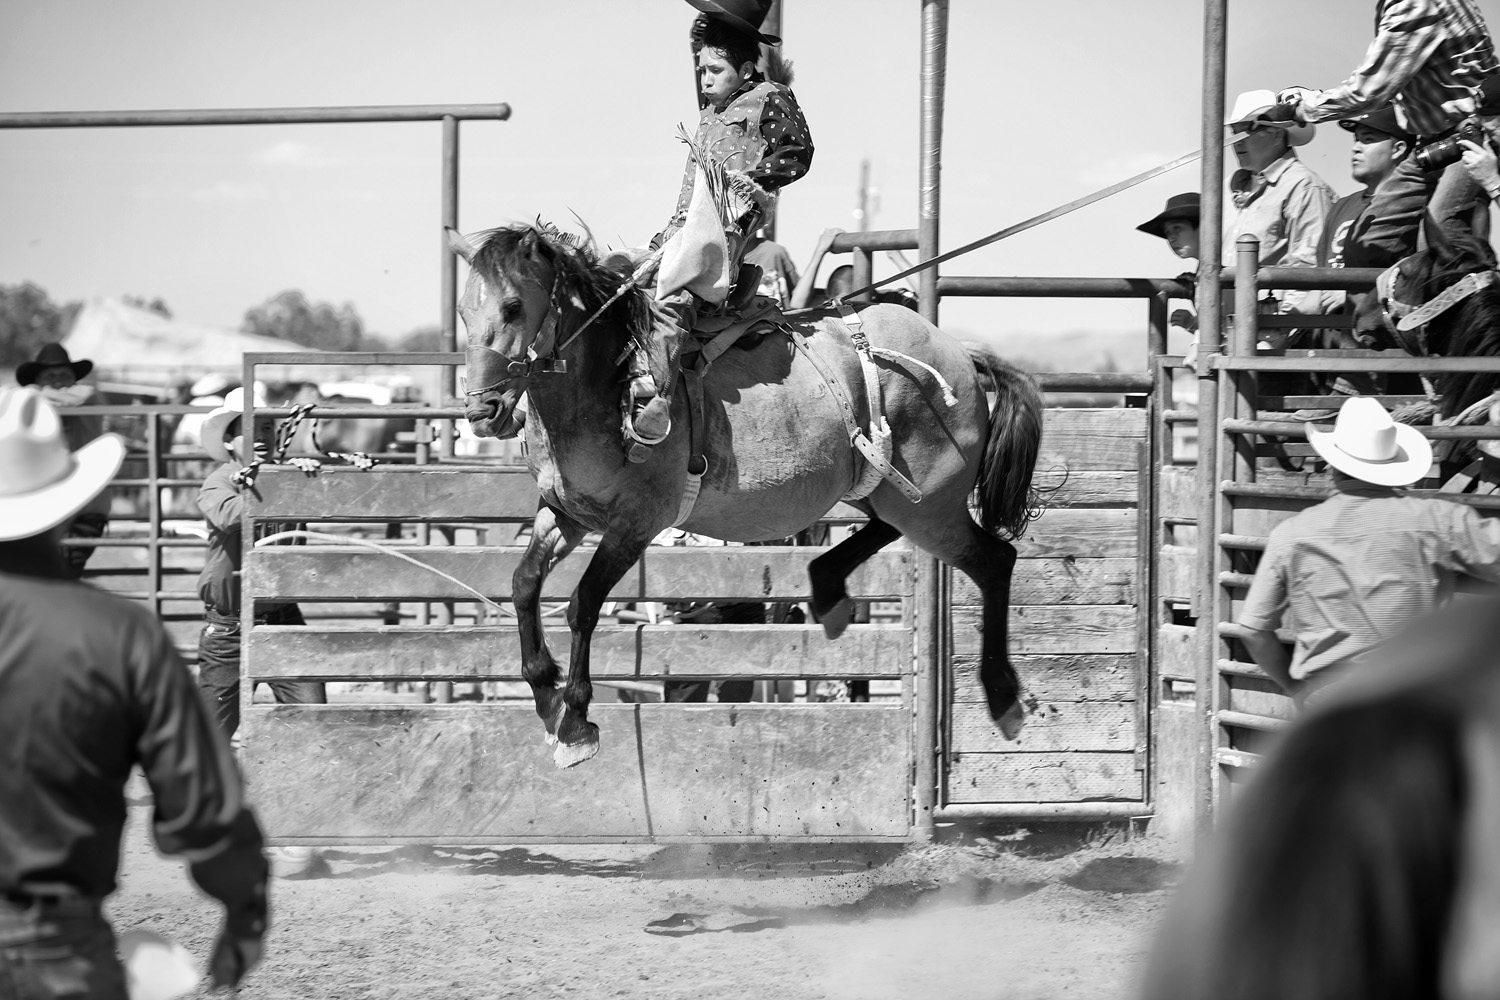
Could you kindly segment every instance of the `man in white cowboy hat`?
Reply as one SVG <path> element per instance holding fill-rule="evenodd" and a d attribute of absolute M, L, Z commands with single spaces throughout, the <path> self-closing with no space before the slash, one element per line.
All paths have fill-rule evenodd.
<path fill-rule="evenodd" d="M 1268 89 L 1241 93 L 1236 99 L 1226 124 L 1236 138 L 1234 149 L 1240 167 L 1229 178 L 1231 212 L 1226 213 L 1223 237 L 1222 264 L 1232 268 L 1237 262 L 1237 240 L 1250 234 L 1259 240 L 1259 263 L 1264 266 L 1309 267 L 1316 265 L 1317 246 L 1335 196 L 1331 187 L 1300 161 L 1295 150 L 1313 139 L 1315 126 L 1296 122 Z M 1288 310 L 1300 300 L 1301 292 L 1283 292 L 1273 296 L 1280 304 L 1277 311 Z"/>
<path fill-rule="evenodd" d="M 1415 136 L 1418 149 L 1446 137 L 1479 104 L 1481 86 L 1500 71 L 1490 32 L 1477 0 L 1377 0 L 1376 32 L 1360 65 L 1339 85 L 1322 91 L 1296 86 L 1282 90 L 1277 98 L 1288 105 L 1298 120 L 1306 123 L 1348 118 L 1392 104 L 1402 127 Z M 1429 227 L 1457 220 L 1483 239 L 1488 237 L 1487 200 L 1459 163 L 1428 172 L 1415 156 L 1402 163 L 1377 198 L 1374 210 L 1383 217 L 1392 217 L 1416 194 L 1426 203 Z M 1361 262 L 1349 260 L 1348 267 L 1368 266 Z"/>
<path fill-rule="evenodd" d="M 63 525 L 110 481 L 125 457 L 122 439 L 109 433 L 70 453 L 56 411 L 32 388 L 0 388 L 0 762 L 0 939 L 0 996 L 25 1000 L 71 996 L 126 1000 L 126 983 L 102 904 L 116 888 L 120 842 L 126 819 L 125 786 L 133 767 L 140 766 L 153 792 L 152 828 L 158 850 L 187 857 L 189 874 L 199 887 L 225 905 L 225 922 L 209 965 L 215 985 L 234 986 L 259 959 L 267 920 L 266 873 L 261 836 L 227 741 L 217 730 L 168 634 L 144 606 L 69 579 L 59 544 Z"/>
<path fill-rule="evenodd" d="M 219 464 L 207 477 L 199 490 L 197 504 L 208 530 L 207 548 L 197 590 L 205 606 L 205 624 L 199 643 L 199 684 L 225 736 L 234 737 L 240 722 L 241 607 L 239 574 L 242 555 L 242 520 L 245 487 L 236 474 L 255 460 L 266 460 L 276 424 L 257 385 L 254 397 L 256 426 L 248 442 L 241 428 L 245 404 L 242 386 L 229 391 L 222 406 L 206 415 L 200 430 L 202 448 Z M 277 702 L 289 704 L 326 704 L 326 688 L 322 682 L 268 681 Z M 257 604 L 255 621 L 275 625 L 305 625 L 305 620 L 295 602 Z"/>
<path fill-rule="evenodd" d="M 1333 470 L 1334 495 L 1275 526 L 1237 621 L 1251 631 L 1244 643 L 1258 665 L 1288 692 L 1298 696 L 1330 681 L 1357 659 L 1451 598 L 1458 580 L 1467 576 L 1500 583 L 1500 520 L 1480 517 L 1472 507 L 1440 498 L 1415 496 L 1398 489 L 1426 477 L 1432 464 L 1432 447 L 1417 428 L 1395 422 L 1377 399 L 1355 396 L 1344 401 L 1332 430 L 1308 429 L 1308 440 Z M 1283 626 L 1294 635 L 1294 648 L 1289 653 L 1274 633 Z"/>

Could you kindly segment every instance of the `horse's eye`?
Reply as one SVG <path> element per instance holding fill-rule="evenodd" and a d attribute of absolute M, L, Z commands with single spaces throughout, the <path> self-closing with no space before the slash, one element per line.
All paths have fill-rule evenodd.
<path fill-rule="evenodd" d="M 502 305 L 501 312 L 501 316 L 504 321 L 508 323 L 514 322 L 520 319 L 523 313 L 523 308 L 521 303 L 516 300 L 508 300 Z"/>

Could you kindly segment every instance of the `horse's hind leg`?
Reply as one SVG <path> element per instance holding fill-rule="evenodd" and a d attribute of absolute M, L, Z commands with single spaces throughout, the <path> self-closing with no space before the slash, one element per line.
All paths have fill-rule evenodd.
<path fill-rule="evenodd" d="M 986 532 L 966 514 L 961 519 L 931 517 L 908 525 L 905 532 L 912 542 L 942 561 L 962 571 L 973 580 L 981 595 L 981 655 L 978 672 L 990 715 L 1006 739 L 1015 739 L 1024 725 L 1025 713 L 1020 697 L 1020 682 L 1008 654 L 1008 627 L 1011 581 L 1017 555 L 1013 545 Z M 934 516 L 936 509 L 923 512 Z"/>
<path fill-rule="evenodd" d="M 555 734 L 562 711 L 561 693 L 557 687 L 560 670 L 547 645 L 540 614 L 540 597 L 542 585 L 551 569 L 575 547 L 585 534 L 584 529 L 559 512 L 544 505 L 539 508 L 534 520 L 531 539 L 513 575 L 512 593 L 517 615 L 522 657 L 522 677 L 531 687 L 537 713 L 545 723 L 547 743 L 557 742 Z"/>
<path fill-rule="evenodd" d="M 842 542 L 812 560 L 809 565 L 812 594 L 811 608 L 829 639 L 836 638 L 846 629 L 852 618 L 853 604 L 846 590 L 845 581 L 852 571 L 902 534 L 899 530 L 872 514 L 868 523 Z"/>

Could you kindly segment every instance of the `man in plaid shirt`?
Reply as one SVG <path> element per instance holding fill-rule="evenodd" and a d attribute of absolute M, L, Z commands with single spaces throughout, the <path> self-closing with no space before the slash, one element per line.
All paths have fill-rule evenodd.
<path fill-rule="evenodd" d="M 1350 118 L 1392 103 L 1401 126 L 1416 136 L 1418 149 L 1442 137 L 1475 110 L 1478 86 L 1500 70 L 1489 30 L 1475 0 L 1379 0 L 1376 7 L 1376 33 L 1360 66 L 1339 86 L 1320 91 L 1296 87 L 1279 92 L 1278 100 L 1292 106 L 1298 119 L 1308 122 Z M 1481 188 L 1471 180 L 1460 162 L 1428 175 L 1412 157 L 1407 159 L 1371 203 L 1370 214 L 1382 219 L 1415 224 L 1426 206 L 1429 227 L 1456 218 L 1482 239 L 1488 239 L 1488 201 Z M 1356 240 L 1345 248 L 1345 265 L 1351 267 L 1382 266 L 1366 257 L 1365 248 Z"/>

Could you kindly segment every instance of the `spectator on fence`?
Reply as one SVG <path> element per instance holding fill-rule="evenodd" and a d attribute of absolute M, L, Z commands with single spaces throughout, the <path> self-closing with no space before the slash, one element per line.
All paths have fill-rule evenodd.
<path fill-rule="evenodd" d="M 826 287 L 820 288 L 816 285 L 818 272 L 836 237 L 844 233 L 843 229 L 834 227 L 825 230 L 820 235 L 812 256 L 793 291 L 790 301 L 790 308 L 796 309 L 817 307 L 825 304 L 837 294 L 843 294 L 852 289 L 853 269 L 851 265 L 841 265 L 831 273 Z"/>
<path fill-rule="evenodd" d="M 1315 126 L 1290 121 L 1278 111 L 1274 94 L 1267 90 L 1245 92 L 1237 96 L 1227 124 L 1237 138 L 1233 146 L 1240 166 L 1229 179 L 1232 211 L 1225 220 L 1222 265 L 1233 268 L 1237 263 L 1237 241 L 1245 234 L 1259 239 L 1260 266 L 1309 267 L 1316 265 L 1317 249 L 1334 196 L 1332 188 L 1300 161 L 1295 150 L 1313 139 Z M 1303 296 L 1296 290 L 1268 293 L 1263 303 L 1264 312 L 1290 312 Z M 1283 346 L 1274 335 L 1266 346 Z"/>
<path fill-rule="evenodd" d="M 260 829 L 245 802 L 241 780 L 227 741 L 216 729 L 170 637 L 155 617 L 136 603 L 74 581 L 59 541 L 72 515 L 108 485 L 124 458 L 124 443 L 113 433 L 98 437 L 71 454 L 56 410 L 33 389 L 0 389 L 0 761 L 0 948 L 0 996 L 25 1000 L 70 996 L 126 1000 L 125 976 L 102 904 L 117 886 L 120 843 L 126 819 L 125 787 L 133 767 L 140 766 L 153 793 L 152 824 L 157 850 L 187 857 L 191 879 L 225 907 L 225 921 L 209 964 L 214 985 L 234 987 L 259 959 L 267 920 L 266 871 Z"/>
<path fill-rule="evenodd" d="M 1188 192 L 1169 197 L 1162 212 L 1136 227 L 1140 231 L 1165 240 L 1170 250 L 1179 258 L 1197 263 L 1201 253 L 1199 236 L 1200 220 L 1200 196 L 1198 192 Z M 1198 327 L 1197 315 L 1191 310 L 1180 308 L 1173 311 L 1169 323 L 1196 334 Z M 1178 276 L 1178 280 L 1195 300 L 1196 270 Z"/>
<path fill-rule="evenodd" d="M 200 487 L 197 502 L 209 532 L 205 563 L 199 578 L 199 595 L 205 606 L 205 624 L 199 644 L 199 682 L 221 728 L 232 739 L 238 731 L 240 716 L 242 518 L 246 486 L 237 474 L 255 459 L 266 460 L 276 424 L 269 414 L 255 416 L 257 424 L 248 443 L 242 430 L 243 387 L 230 391 L 223 406 L 207 415 L 200 430 L 202 448 L 219 464 Z M 268 681 L 276 700 L 284 704 L 325 704 L 325 685 L 320 682 Z M 257 603 L 254 620 L 257 624 L 305 626 L 306 622 L 298 605 L 290 602 Z M 256 393 L 255 406 L 265 407 L 266 401 Z"/>
<path fill-rule="evenodd" d="M 23 363 L 16 369 L 16 381 L 23 386 L 34 385 L 49 402 L 60 408 L 73 408 L 100 404 L 97 388 L 81 381 L 93 370 L 93 362 L 86 359 L 73 361 L 61 343 L 47 343 L 40 348 L 34 360 Z M 68 540 L 98 539 L 106 533 L 111 505 L 109 490 L 103 490 L 73 517 L 64 535 Z M 104 419 L 99 415 L 69 414 L 62 417 L 65 436 L 70 449 L 75 451 L 104 433 Z M 96 547 L 87 545 L 69 545 L 64 547 L 68 568 L 75 578 L 80 578 Z"/>
<path fill-rule="evenodd" d="M 799 284 L 798 271 L 787 250 L 782 244 L 761 237 L 745 251 L 743 262 L 760 268 L 759 294 L 772 300 L 779 306 L 789 308 L 793 291 Z"/>
<path fill-rule="evenodd" d="M 1332 431 L 1308 429 L 1309 442 L 1333 470 L 1334 496 L 1291 517 L 1273 529 L 1238 620 L 1249 632 L 1244 642 L 1255 662 L 1283 689 L 1300 698 L 1345 673 L 1362 656 L 1453 596 L 1456 581 L 1465 575 L 1500 583 L 1500 520 L 1480 517 L 1473 508 L 1442 499 L 1409 495 L 1399 489 L 1427 476 L 1433 458 L 1430 443 L 1416 428 L 1394 422 L 1378 399 L 1354 396 L 1343 403 Z M 1281 626 L 1292 633 L 1294 644 L 1290 654 L 1274 633 Z"/>
<path fill-rule="evenodd" d="M 1415 216 L 1403 212 L 1395 218 L 1382 218 L 1375 213 L 1376 195 L 1414 148 L 1415 137 L 1401 127 L 1393 107 L 1389 107 L 1340 121 L 1340 126 L 1352 134 L 1351 177 L 1364 188 L 1338 200 L 1332 208 L 1317 250 L 1317 266 L 1339 268 L 1346 266 L 1346 252 L 1366 261 L 1368 266 L 1387 267 L 1416 250 L 1418 230 Z M 1286 346 L 1310 349 L 1353 349 L 1391 346 L 1374 290 L 1362 292 L 1321 289 L 1307 291 L 1294 310 L 1300 314 L 1349 316 L 1353 330 L 1309 328 L 1296 332 Z M 1343 396 L 1378 393 L 1386 382 L 1383 377 L 1358 372 L 1332 377 L 1311 376 L 1319 391 Z M 1304 410 L 1297 414 L 1300 419 L 1316 419 L 1332 415 L 1333 410 Z"/>
<path fill-rule="evenodd" d="M 1306 123 L 1347 118 L 1393 104 L 1401 126 L 1414 135 L 1419 149 L 1447 137 L 1464 118 L 1475 111 L 1480 85 L 1500 71 L 1489 30 L 1476 0 L 1378 0 L 1376 11 L 1376 33 L 1361 64 L 1341 85 L 1323 91 L 1293 86 L 1280 92 L 1277 99 L 1289 105 L 1297 119 Z M 1483 192 L 1458 162 L 1427 172 L 1415 156 L 1402 162 L 1376 197 L 1372 212 L 1392 225 L 1413 226 L 1424 221 L 1429 228 L 1455 220 L 1483 240 L 1488 240 L 1488 209 Z M 1346 255 L 1347 267 L 1381 266 L 1366 259 L 1357 244 Z"/>
<path fill-rule="evenodd" d="M 1474 183 L 1480 186 L 1492 206 L 1500 203 L 1500 166 L 1497 162 L 1496 150 L 1500 148 L 1500 74 L 1489 79 L 1481 88 L 1481 102 L 1477 110 L 1487 141 L 1478 143 L 1467 139 L 1459 140 L 1463 151 L 1460 162 Z"/>

